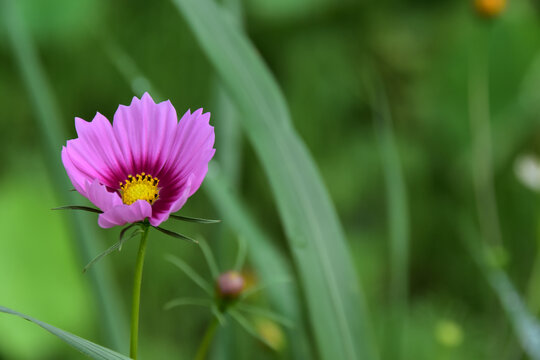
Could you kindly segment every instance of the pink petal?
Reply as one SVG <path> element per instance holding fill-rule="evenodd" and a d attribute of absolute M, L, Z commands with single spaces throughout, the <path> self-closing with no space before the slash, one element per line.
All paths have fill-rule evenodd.
<path fill-rule="evenodd" d="M 100 184 L 98 180 L 96 179 L 90 184 L 87 183 L 86 192 L 89 200 L 102 211 L 105 212 L 109 210 L 114 207 L 119 206 L 123 204 L 121 199 L 118 193 L 108 191 L 104 185 Z"/>
<path fill-rule="evenodd" d="M 101 228 L 108 228 L 116 226 L 121 226 L 127 223 L 132 223 L 146 219 L 152 215 L 152 207 L 146 200 L 139 200 L 130 205 L 121 204 L 121 205 L 114 207 L 99 215 L 98 223 Z"/>
<path fill-rule="evenodd" d="M 100 182 L 110 187 L 116 187 L 119 181 L 124 180 L 126 169 L 126 165 L 122 154 L 115 138 L 110 122 L 102 115 L 97 113 L 92 122 L 87 122 L 79 118 L 75 119 L 76 128 L 79 138 L 68 141 L 64 151 L 63 158 L 64 164 L 71 163 L 72 166 L 70 175 L 74 186 L 80 188 L 85 182 L 81 182 L 81 178 L 85 178 L 86 181 L 91 182 L 95 179 L 99 179 Z"/>
<path fill-rule="evenodd" d="M 175 141 L 171 150 L 166 165 L 162 168 L 168 173 L 157 175 L 163 177 L 170 177 L 178 181 L 186 178 L 192 174 L 194 175 L 189 196 L 196 192 L 200 186 L 208 170 L 208 163 L 214 155 L 215 151 L 213 147 L 215 139 L 214 128 L 209 125 L 210 113 L 203 113 L 203 109 L 199 109 L 192 114 L 188 111 L 182 118 L 179 123 L 176 132 Z"/>
<path fill-rule="evenodd" d="M 63 145 L 61 155 L 62 161 L 68 175 L 73 185 L 77 191 L 81 194 L 86 197 L 85 183 L 89 180 L 88 176 L 82 172 L 74 165 L 69 156 L 67 152 L 67 148 Z"/>
<path fill-rule="evenodd" d="M 113 126 L 114 132 L 123 153 L 126 157 L 126 161 L 131 164 L 133 174 L 144 172 L 156 176 L 168 157 L 174 138 L 175 131 L 177 124 L 177 117 L 176 112 L 169 100 L 156 104 L 147 92 L 140 99 L 134 97 L 129 106 L 120 105 L 114 116 Z"/>
<path fill-rule="evenodd" d="M 157 213 L 155 211 L 149 221 L 152 226 L 159 226 L 160 224 L 168 219 L 170 214 L 175 212 L 181 209 L 189 197 L 190 193 L 191 185 L 194 177 L 192 174 L 189 178 L 180 196 L 170 207 L 170 208 L 165 211 Z"/>

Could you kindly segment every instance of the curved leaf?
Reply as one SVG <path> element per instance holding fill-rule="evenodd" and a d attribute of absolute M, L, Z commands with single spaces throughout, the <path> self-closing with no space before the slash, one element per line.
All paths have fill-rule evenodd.
<path fill-rule="evenodd" d="M 114 351 L 94 343 L 90 341 L 65 331 L 26 315 L 5 307 L 0 306 L 0 312 L 14 315 L 29 321 L 41 327 L 59 338 L 77 350 L 93 359 L 100 360 L 129 360 L 130 358 Z"/>
<path fill-rule="evenodd" d="M 193 30 L 199 42 L 242 114 L 240 118 L 250 142 L 256 151 L 271 185 L 299 273 L 320 354 L 323 359 L 373 359 L 377 357 L 372 350 L 368 332 L 364 300 L 340 223 L 318 171 L 305 146 L 292 127 L 288 110 L 283 97 L 276 83 L 248 39 L 227 17 L 226 13 L 211 0 L 173 0 Z"/>

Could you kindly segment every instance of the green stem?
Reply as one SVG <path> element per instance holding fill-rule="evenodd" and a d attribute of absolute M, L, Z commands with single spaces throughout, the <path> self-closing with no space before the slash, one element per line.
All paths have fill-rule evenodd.
<path fill-rule="evenodd" d="M 140 298 L 140 292 L 142 280 L 143 267 L 149 226 L 145 224 L 144 231 L 141 236 L 140 244 L 136 262 L 133 286 L 131 326 L 130 349 L 130 357 L 135 360 L 137 359 L 138 333 L 139 316 Z"/>
<path fill-rule="evenodd" d="M 216 330 L 217 329 L 218 321 L 216 317 L 215 316 L 209 325 L 202 340 L 200 344 L 196 355 L 195 360 L 204 360 L 208 351 Z"/>

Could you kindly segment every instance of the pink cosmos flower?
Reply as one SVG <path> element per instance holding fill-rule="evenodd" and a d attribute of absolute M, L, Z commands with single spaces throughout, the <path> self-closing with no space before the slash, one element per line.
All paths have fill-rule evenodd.
<path fill-rule="evenodd" d="M 76 117 L 75 122 L 78 138 L 69 140 L 62 150 L 62 160 L 67 173 L 75 189 L 89 200 L 103 212 L 99 215 L 98 224 L 105 228 L 141 221 L 148 219 L 152 226 L 157 226 L 169 218 L 170 214 L 182 208 L 186 201 L 200 186 L 208 170 L 208 164 L 215 152 L 213 148 L 215 137 L 213 127 L 209 125 L 210 113 L 205 113 L 200 109 L 192 113 L 188 110 L 178 122 L 176 112 L 170 101 L 155 103 L 147 92 L 139 99 L 134 97 L 130 106 L 119 105 L 112 124 L 98 112 L 91 123 Z"/>

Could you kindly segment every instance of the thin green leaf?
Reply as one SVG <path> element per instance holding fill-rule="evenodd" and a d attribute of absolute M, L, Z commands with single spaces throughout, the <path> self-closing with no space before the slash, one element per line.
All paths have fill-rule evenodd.
<path fill-rule="evenodd" d="M 241 271 L 241 270 L 244 265 L 246 259 L 247 251 L 247 243 L 243 237 L 238 237 L 238 249 L 236 258 L 234 268 L 237 271 Z"/>
<path fill-rule="evenodd" d="M 237 309 L 257 316 L 267 318 L 280 324 L 286 327 L 292 328 L 294 325 L 292 321 L 283 316 L 263 308 L 253 306 L 242 303 L 238 303 L 236 306 Z"/>
<path fill-rule="evenodd" d="M 322 359 L 374 359 L 378 357 L 375 353 L 363 296 L 359 287 L 359 282 L 343 232 L 336 213 L 320 175 L 304 144 L 293 129 L 285 101 L 277 85 L 258 54 L 244 34 L 231 22 L 221 8 L 212 0 L 173 0 L 194 32 L 199 42 L 242 114 L 240 118 L 247 135 L 262 164 L 273 191 L 301 281 L 319 352 Z"/>
<path fill-rule="evenodd" d="M 130 360 L 128 357 L 82 338 L 36 319 L 8 308 L 0 306 L 0 312 L 14 315 L 29 321 L 41 327 L 59 338 L 74 348 L 92 359 L 101 360 Z"/>
<path fill-rule="evenodd" d="M 251 287 L 241 293 L 241 298 L 243 300 L 261 291 L 271 287 L 275 285 L 285 284 L 291 282 L 291 279 L 285 278 L 281 279 L 273 279 L 265 283 Z"/>
<path fill-rule="evenodd" d="M 54 208 L 50 209 L 52 210 L 79 210 L 96 213 L 100 214 L 102 211 L 98 209 L 90 207 L 84 206 L 63 206 Z"/>
<path fill-rule="evenodd" d="M 250 322 L 242 315 L 237 311 L 235 310 L 230 310 L 229 313 L 233 319 L 237 321 L 246 332 L 258 340 L 262 342 L 270 348 L 273 349 L 273 346 L 265 339 L 261 336 Z"/>
<path fill-rule="evenodd" d="M 177 233 L 160 227 L 152 227 L 159 231 L 163 233 L 172 237 L 191 242 L 198 244 L 198 241 L 182 234 Z"/>
<path fill-rule="evenodd" d="M 127 231 L 136 225 L 139 225 L 135 223 L 126 227 L 120 232 L 119 237 L 119 246 L 118 250 L 121 252 L 124 241 L 124 236 Z M 133 236 L 133 233 L 132 234 Z M 131 239 L 131 236 L 130 237 Z"/>
<path fill-rule="evenodd" d="M 409 217 L 406 190 L 398 148 L 393 129 L 391 110 L 382 80 L 374 71 L 369 80 L 368 89 L 370 94 L 374 125 L 376 130 L 384 173 L 386 192 L 386 205 L 390 234 L 390 269 L 391 273 L 390 284 L 392 307 L 392 323 L 389 332 L 389 336 L 392 340 L 392 346 L 387 347 L 387 356 L 397 360 L 402 356 L 403 350 L 408 291 L 408 259 L 409 237 Z"/>
<path fill-rule="evenodd" d="M 497 296 L 510 322 L 518 340 L 522 348 L 531 359 L 540 360 L 540 324 L 533 314 L 530 313 L 524 301 L 507 275 L 493 260 L 497 256 L 493 252 L 493 247 L 488 245 L 482 244 L 477 240 L 476 231 L 469 223 L 463 223 L 462 228 L 463 235 L 462 239 L 466 247 L 484 275 Z"/>
<path fill-rule="evenodd" d="M 205 280 L 190 266 L 185 262 L 179 258 L 173 255 L 168 254 L 165 255 L 165 259 L 170 262 L 181 270 L 196 284 L 208 294 L 211 296 L 213 295 L 213 290 L 211 285 Z"/>
<path fill-rule="evenodd" d="M 199 245 L 202 251 L 208 265 L 210 269 L 213 279 L 217 279 L 218 278 L 220 274 L 219 269 L 217 265 L 217 263 L 209 246 L 208 245 L 205 240 L 200 240 Z"/>
<path fill-rule="evenodd" d="M 211 307 L 212 314 L 216 317 L 218 321 L 222 326 L 226 324 L 226 320 L 223 314 L 218 308 L 216 304 L 214 303 Z"/>
<path fill-rule="evenodd" d="M 143 233 L 143 231 L 139 229 L 138 229 L 130 235 L 127 239 L 123 241 L 121 240 L 110 247 L 98 255 L 93 259 L 84 267 L 83 272 L 84 273 L 95 263 L 116 250 L 120 250 L 120 248 L 123 242 L 130 240 L 136 236 L 140 233 Z"/>
<path fill-rule="evenodd" d="M 170 218 L 171 218 L 182 221 L 189 222 L 199 223 L 204 224 L 208 224 L 219 223 L 222 221 L 220 220 L 205 219 L 199 218 L 189 217 L 172 214 L 171 213 Z"/>
<path fill-rule="evenodd" d="M 208 299 L 198 298 L 178 298 L 167 302 L 164 306 L 164 310 L 169 310 L 176 307 L 180 306 L 191 305 L 207 307 L 211 307 L 213 303 L 212 302 L 212 301 Z"/>

